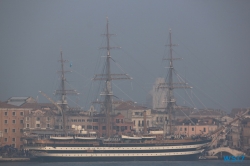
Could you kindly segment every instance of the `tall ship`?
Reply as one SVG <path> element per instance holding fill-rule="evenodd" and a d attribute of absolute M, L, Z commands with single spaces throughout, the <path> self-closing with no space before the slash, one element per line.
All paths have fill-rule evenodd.
<path fill-rule="evenodd" d="M 170 57 L 167 59 L 169 63 L 168 82 L 159 85 L 159 89 L 167 89 L 167 103 L 164 109 L 165 114 L 168 114 L 168 118 L 164 120 L 164 126 L 162 131 L 147 131 L 146 123 L 144 123 L 144 133 L 139 135 L 115 135 L 111 121 L 114 115 L 113 106 L 112 80 L 119 79 L 131 79 L 127 74 L 111 74 L 110 63 L 111 58 L 110 51 L 113 47 L 110 47 L 109 42 L 110 36 L 113 35 L 109 33 L 109 23 L 107 18 L 106 32 L 107 46 L 104 47 L 107 51 L 105 73 L 94 76 L 94 80 L 105 80 L 105 86 L 104 91 L 102 94 L 104 97 L 104 101 L 102 105 L 102 111 L 105 115 L 106 121 L 106 133 L 103 137 L 99 137 L 93 132 L 82 131 L 77 134 L 70 134 L 65 127 L 66 120 L 65 119 L 66 109 L 67 111 L 64 89 L 62 89 L 62 103 L 59 105 L 55 103 L 62 116 L 63 124 L 63 131 L 52 136 L 46 139 L 41 139 L 37 138 L 33 139 L 27 139 L 27 144 L 25 147 L 31 154 L 33 160 L 44 161 L 138 161 L 143 160 L 156 161 L 160 160 L 165 161 L 197 160 L 206 147 L 212 142 L 212 135 L 221 131 L 228 126 L 223 126 L 209 134 L 205 135 L 201 134 L 190 137 L 178 138 L 174 136 L 174 123 L 172 119 L 176 104 L 173 91 L 176 88 L 190 88 L 185 84 L 178 84 L 173 82 L 173 63 L 172 48 L 173 46 L 171 36 L 171 31 L 169 32 L 170 40 L 169 38 Z M 247 112 L 232 121 L 228 125 L 236 121 L 247 113 Z M 62 81 L 62 87 L 64 87 L 64 81 L 65 79 L 63 74 Z M 157 137 L 158 133 L 162 134 L 162 137 Z M 47 98 L 52 102 L 53 102 L 48 96 Z M 63 62 L 62 56 L 61 61 Z"/>

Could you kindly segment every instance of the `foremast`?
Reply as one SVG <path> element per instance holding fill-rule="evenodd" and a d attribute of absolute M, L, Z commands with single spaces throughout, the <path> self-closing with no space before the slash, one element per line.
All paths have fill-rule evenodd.
<path fill-rule="evenodd" d="M 68 62 L 68 61 L 63 59 L 62 49 L 60 52 L 60 58 L 59 62 L 61 63 L 61 70 L 57 72 L 60 73 L 61 77 L 61 85 L 60 89 L 56 90 L 55 93 L 56 95 L 60 95 L 60 102 L 57 104 L 61 105 L 61 107 L 63 111 L 67 111 L 69 109 L 67 100 L 66 95 L 71 94 L 71 95 L 75 94 L 79 94 L 75 91 L 77 90 L 70 90 L 66 89 L 65 83 L 66 85 L 66 79 L 65 74 L 69 72 L 70 72 L 72 71 L 65 70 L 64 67 L 64 63 Z"/>
<path fill-rule="evenodd" d="M 67 90 L 65 85 L 66 83 L 65 73 L 71 72 L 64 69 L 64 63 L 68 62 L 68 61 L 63 59 L 62 49 L 60 52 L 60 58 L 59 62 L 61 63 L 61 70 L 57 72 L 60 73 L 61 79 L 61 85 L 60 89 L 56 90 L 55 93 L 56 95 L 60 95 L 60 99 L 58 103 L 55 104 L 58 104 L 61 108 L 61 110 L 60 111 L 62 115 L 62 128 L 64 131 L 67 136 L 66 128 L 67 124 L 66 116 L 66 112 L 69 111 L 69 108 L 66 96 L 68 94 L 79 94 L 75 91 L 77 90 Z"/>
<path fill-rule="evenodd" d="M 113 74 L 111 73 L 110 60 L 111 59 L 110 50 L 116 48 L 121 48 L 119 47 L 111 47 L 110 44 L 110 37 L 115 34 L 110 34 L 109 31 L 109 25 L 108 16 L 106 19 L 107 23 L 106 24 L 106 34 L 102 34 L 106 37 L 107 42 L 107 46 L 105 47 L 100 48 L 102 49 L 106 49 L 107 53 L 106 59 L 106 63 L 105 74 L 101 74 L 95 75 L 94 79 L 92 80 L 104 80 L 105 82 L 105 87 L 104 92 L 103 92 L 100 94 L 104 96 L 104 110 L 106 118 L 106 138 L 109 138 L 112 134 L 113 129 L 112 120 L 111 116 L 112 116 L 114 112 L 113 109 L 113 99 L 112 84 L 112 80 L 125 79 L 132 79 L 126 74 Z"/>

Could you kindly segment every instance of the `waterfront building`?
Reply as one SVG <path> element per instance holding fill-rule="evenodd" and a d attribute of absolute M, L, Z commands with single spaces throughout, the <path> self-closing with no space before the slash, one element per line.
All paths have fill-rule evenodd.
<path fill-rule="evenodd" d="M 25 119 L 25 116 L 28 115 L 31 110 L 32 109 L 26 108 L 22 108 L 18 106 L 10 104 L 8 104 L 5 102 L 0 102 L 0 146 L 10 145 L 15 148 L 22 148 L 23 146 L 23 131 Z"/>
<path fill-rule="evenodd" d="M 144 106 L 141 106 L 131 101 L 126 101 L 128 102 L 123 102 L 114 109 L 115 114 L 119 113 L 123 115 L 125 120 L 129 122 L 133 122 L 133 130 L 134 130 L 138 133 L 143 132 L 144 126 L 144 111 L 146 115 L 145 116 L 147 129 L 148 127 L 152 127 L 153 123 L 153 116 L 151 113 L 151 109 L 148 108 Z"/>

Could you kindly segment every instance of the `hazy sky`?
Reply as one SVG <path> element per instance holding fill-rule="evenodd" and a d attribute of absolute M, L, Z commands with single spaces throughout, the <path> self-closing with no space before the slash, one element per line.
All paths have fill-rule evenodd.
<path fill-rule="evenodd" d="M 106 51 L 97 49 L 105 46 L 106 40 L 101 34 L 105 33 L 107 15 L 109 19 L 110 33 L 117 34 L 110 41 L 112 46 L 122 46 L 120 50 L 112 50 L 111 55 L 116 63 L 112 62 L 112 73 L 127 73 L 134 79 L 125 81 L 115 81 L 113 87 L 114 92 L 119 99 L 136 101 L 138 103 L 145 103 L 147 96 L 157 77 L 166 77 L 168 63 L 161 60 L 170 53 L 164 45 L 168 44 L 169 31 L 171 27 L 173 43 L 180 45 L 174 48 L 173 56 L 183 58 L 183 60 L 174 62 L 176 71 L 194 88 L 181 97 L 182 92 L 176 91 L 177 104 L 190 106 L 193 102 L 195 107 L 221 109 L 229 111 L 233 108 L 250 107 L 250 64 L 250 0 L 141 0 L 50 0 L 21 0 L 0 0 L 0 100 L 4 101 L 13 96 L 27 96 L 38 97 L 40 102 L 48 102 L 45 98 L 38 93 L 39 89 L 55 99 L 53 95 L 54 90 L 58 89 L 60 84 L 57 71 L 60 70 L 59 57 L 62 48 L 64 58 L 70 61 L 65 64 L 65 68 L 73 72 L 66 75 L 68 81 L 71 87 L 81 93 L 78 98 L 69 96 L 68 100 L 78 103 L 81 107 L 88 108 L 91 101 L 95 100 L 100 92 L 99 83 L 91 81 L 95 74 L 100 74 L 103 68 Z M 185 103 L 183 98 L 187 99 Z"/>

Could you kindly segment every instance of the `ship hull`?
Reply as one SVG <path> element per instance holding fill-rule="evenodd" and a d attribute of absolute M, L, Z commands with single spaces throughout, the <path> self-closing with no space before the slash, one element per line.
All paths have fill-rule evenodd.
<path fill-rule="evenodd" d="M 211 140 L 188 141 L 184 140 L 180 142 L 180 140 L 172 140 L 168 142 L 156 141 L 145 143 L 130 144 L 132 143 L 115 143 L 107 144 L 103 143 L 98 145 L 91 144 L 83 143 L 72 144 L 68 142 L 63 145 L 60 145 L 55 142 L 55 144 L 46 144 L 47 146 L 40 146 L 26 147 L 30 152 L 34 158 L 31 159 L 34 161 L 46 161 L 44 162 L 53 161 L 116 161 L 167 161 L 198 160 L 198 158 L 204 149 Z M 41 144 L 45 145 L 45 143 Z"/>
<path fill-rule="evenodd" d="M 115 157 L 72 157 L 65 157 L 47 156 L 39 156 L 32 158 L 31 157 L 31 161 L 44 162 L 106 162 L 125 161 L 194 161 L 199 159 L 200 153 L 197 153 L 193 154 L 180 155 L 168 156 L 137 156 Z"/>

